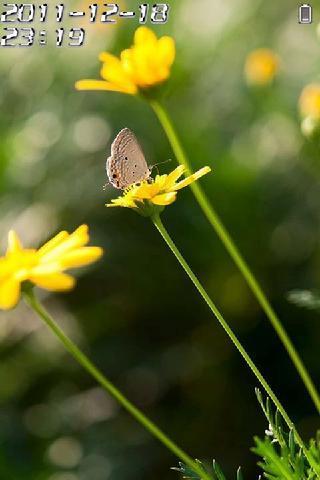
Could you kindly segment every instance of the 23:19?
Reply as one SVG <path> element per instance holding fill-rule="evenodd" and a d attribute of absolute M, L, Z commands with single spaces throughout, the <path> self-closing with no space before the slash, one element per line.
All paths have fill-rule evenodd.
<path fill-rule="evenodd" d="M 36 32 L 34 28 L 20 28 L 11 27 L 2 29 L 7 33 L 1 37 L 0 42 L 0 46 L 5 47 L 24 47 L 33 46 L 36 35 Z M 68 35 L 69 41 L 67 45 L 72 47 L 76 47 L 84 45 L 85 35 L 85 30 L 82 28 L 71 28 Z M 65 35 L 65 31 L 62 27 L 56 30 L 56 46 L 63 46 Z"/>

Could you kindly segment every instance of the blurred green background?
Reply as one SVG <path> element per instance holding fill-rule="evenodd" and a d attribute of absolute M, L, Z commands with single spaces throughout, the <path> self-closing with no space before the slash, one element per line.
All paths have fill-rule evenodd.
<path fill-rule="evenodd" d="M 98 53 L 105 49 L 118 53 L 131 43 L 136 21 L 127 19 L 114 27 L 87 25 L 87 44 L 79 48 L 34 47 L 0 49 L 0 197 L 1 253 L 5 250 L 7 230 L 14 227 L 27 246 L 37 246 L 61 229 L 72 230 L 82 223 L 89 223 L 93 244 L 106 247 L 103 261 L 81 272 L 76 290 L 66 295 L 40 294 L 50 312 L 116 385 L 195 458 L 217 459 L 231 479 L 241 464 L 246 478 L 257 478 L 256 458 L 250 451 L 253 434 L 263 435 L 267 425 L 253 394 L 257 382 L 209 312 L 149 221 L 126 209 L 105 209 L 104 204 L 118 192 L 109 187 L 104 193 L 105 162 L 113 137 L 126 125 L 137 134 L 150 164 L 174 157 L 162 130 L 147 104 L 130 96 L 101 92 L 75 92 L 73 83 L 80 78 L 99 78 Z M 314 25 L 298 25 L 295 1 L 265 2 L 254 0 L 173 0 L 168 24 L 153 27 L 158 34 L 171 34 L 177 41 L 177 57 L 168 88 L 167 104 L 195 169 L 209 164 L 214 172 L 200 182 L 263 286 L 319 387 L 319 367 L 320 318 L 317 313 L 302 310 L 286 301 L 287 292 L 295 288 L 318 288 L 320 279 L 319 210 L 320 182 L 319 143 L 302 138 L 297 102 L 301 90 L 307 82 L 320 80 L 319 43 L 315 30 L 320 8 L 314 8 Z M 22 304 L 13 311 L 0 314 L 0 478 L 7 480 L 171 480 L 179 476 L 169 469 L 178 461 L 111 400 L 65 352 L 32 312 Z M 247 286 L 203 216 L 189 189 L 182 191 L 177 202 L 164 212 L 163 219 L 174 239 L 292 416 L 305 439 L 313 435 L 319 426 L 317 414 L 283 348 Z M 247 53 L 258 47 L 271 47 L 281 56 L 281 71 L 274 85 L 258 92 L 247 87 L 243 78 L 243 67 Z M 161 173 L 173 169 L 176 161 L 160 167 Z M 127 0 L 127 8 L 135 8 L 139 3 Z M 53 36 L 56 24 L 46 23 Z"/>

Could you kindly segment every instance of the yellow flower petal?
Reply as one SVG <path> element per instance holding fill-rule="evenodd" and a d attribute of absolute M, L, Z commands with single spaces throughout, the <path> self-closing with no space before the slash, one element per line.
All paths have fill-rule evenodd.
<path fill-rule="evenodd" d="M 135 72 L 134 73 L 133 54 L 133 50 L 131 47 L 130 49 L 126 49 L 121 52 L 120 56 L 120 60 L 123 68 L 128 76 L 134 81 L 132 77 L 134 76 Z"/>
<path fill-rule="evenodd" d="M 150 183 L 144 182 L 138 187 L 134 187 L 133 191 L 132 192 L 132 197 L 136 199 L 140 199 L 142 200 L 146 199 L 150 199 L 159 193 L 161 189 L 158 183 L 156 182 Z"/>
<path fill-rule="evenodd" d="M 108 52 L 102 52 L 99 54 L 99 58 L 100 62 L 104 63 L 108 63 L 112 65 L 115 64 L 119 64 L 119 58 L 112 54 Z"/>
<path fill-rule="evenodd" d="M 141 88 L 147 88 L 160 81 L 157 70 L 157 59 L 155 49 L 155 47 L 149 44 L 142 44 L 132 48 L 132 53 L 133 77 L 133 81 Z"/>
<path fill-rule="evenodd" d="M 84 266 L 94 262 L 98 260 L 103 254 L 103 249 L 99 247 L 84 247 L 75 250 L 62 256 L 61 261 L 61 265 L 65 268 L 72 268 Z"/>
<path fill-rule="evenodd" d="M 38 256 L 36 250 L 32 249 L 22 249 L 20 250 L 12 251 L 8 253 L 5 258 L 6 262 L 3 266 L 4 272 L 1 276 L 5 277 L 5 275 L 14 276 L 17 280 L 22 282 L 28 278 L 28 274 L 30 270 L 37 264 L 38 260 Z"/>
<path fill-rule="evenodd" d="M 176 181 L 180 178 L 183 173 L 185 172 L 186 168 L 184 165 L 180 165 L 174 169 L 171 173 L 166 176 L 164 187 L 169 190 L 172 188 L 175 190 Z"/>
<path fill-rule="evenodd" d="M 62 241 L 55 247 L 48 251 L 48 252 L 41 256 L 41 262 L 47 262 L 57 260 L 64 254 L 72 250 L 83 246 L 89 242 L 88 225 L 83 225 L 78 227 L 75 231 Z"/>
<path fill-rule="evenodd" d="M 145 45 L 149 43 L 151 44 L 155 44 L 157 42 L 157 38 L 155 34 L 150 28 L 143 26 L 140 27 L 136 29 L 134 36 L 134 44 L 137 45 Z"/>
<path fill-rule="evenodd" d="M 62 269 L 61 262 L 57 260 L 42 264 L 38 264 L 32 268 L 29 272 L 29 276 L 41 276 L 50 275 L 54 273 L 60 273 Z"/>
<path fill-rule="evenodd" d="M 11 230 L 10 230 L 8 234 L 8 243 L 7 254 L 9 253 L 13 253 L 18 252 L 22 250 L 22 245 L 18 236 L 15 231 Z"/>
<path fill-rule="evenodd" d="M 101 80 L 80 80 L 75 83 L 75 88 L 80 91 L 110 91 L 128 94 L 132 94 L 132 95 L 137 93 L 137 88 L 132 86 L 129 88 L 121 87 L 112 83 Z"/>
<path fill-rule="evenodd" d="M 10 258 L 6 257 L 1 257 L 0 260 L 0 285 L 3 280 L 7 279 L 7 278 L 14 270 L 14 266 Z"/>
<path fill-rule="evenodd" d="M 130 208 L 134 208 L 136 207 L 136 203 L 135 202 L 131 197 L 127 198 L 126 196 L 122 196 L 111 200 L 111 203 L 107 204 L 106 203 L 106 207 L 119 207 Z"/>
<path fill-rule="evenodd" d="M 52 273 L 54 274 L 42 275 L 34 275 L 30 277 L 30 281 L 39 287 L 51 291 L 64 291 L 69 290 L 73 288 L 75 284 L 75 280 L 72 276 L 62 273 Z"/>
<path fill-rule="evenodd" d="M 158 50 L 159 62 L 168 67 L 171 67 L 174 61 L 176 52 L 175 47 L 175 42 L 172 37 L 166 36 L 164 36 L 159 39 L 157 48 Z"/>
<path fill-rule="evenodd" d="M 175 54 L 175 45 L 172 37 L 163 37 L 158 41 L 153 32 L 145 27 L 140 27 L 144 29 L 137 32 L 137 36 L 138 40 L 132 48 L 130 54 L 127 52 L 123 57 L 127 70 L 130 71 L 133 80 L 142 88 L 148 87 L 162 82 L 168 78 L 170 74 L 170 68 L 174 60 Z"/>
<path fill-rule="evenodd" d="M 120 59 L 106 52 L 100 54 L 100 60 L 104 62 L 101 72 L 101 76 L 108 81 L 131 94 L 135 94 L 138 92 L 138 88 L 144 80 L 145 75 L 144 70 L 144 65 L 139 65 L 136 60 L 137 52 L 135 47 L 130 49 L 126 49 L 121 52 Z M 146 57 L 144 54 L 143 58 L 145 62 Z"/>
<path fill-rule="evenodd" d="M 211 171 L 211 168 L 207 166 L 202 168 L 193 174 L 183 180 L 179 182 L 175 185 L 174 189 L 177 190 L 181 189 L 189 185 L 198 179 Z"/>
<path fill-rule="evenodd" d="M 47 242 L 38 250 L 38 254 L 41 256 L 47 253 L 60 244 L 61 244 L 62 241 L 66 239 L 69 235 L 67 231 L 61 231 L 54 237 Z"/>
<path fill-rule="evenodd" d="M 168 192 L 170 193 L 166 193 L 155 196 L 151 201 L 156 205 L 161 205 L 165 206 L 170 204 L 174 202 L 176 199 L 176 192 Z"/>
<path fill-rule="evenodd" d="M 8 310 L 14 308 L 17 304 L 19 300 L 20 296 L 20 282 L 13 277 L 9 277 L 6 281 L 0 283 L 0 308 L 4 310 Z"/>
<path fill-rule="evenodd" d="M 109 58 L 103 63 L 100 74 L 103 79 L 119 88 L 136 94 L 137 88 L 135 84 L 127 73 L 120 60 L 116 57 L 112 55 L 104 53 L 104 58 Z"/>

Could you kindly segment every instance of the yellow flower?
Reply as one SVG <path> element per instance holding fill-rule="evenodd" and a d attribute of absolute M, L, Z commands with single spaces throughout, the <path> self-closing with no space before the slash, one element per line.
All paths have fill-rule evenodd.
<path fill-rule="evenodd" d="M 312 83 L 306 86 L 305 86 L 300 96 L 299 102 L 299 106 L 302 117 L 310 117 L 319 121 L 320 117 L 320 83 Z"/>
<path fill-rule="evenodd" d="M 279 69 L 279 63 L 280 65 L 279 57 L 271 50 L 266 48 L 262 48 L 253 51 L 247 56 L 244 69 L 245 76 L 248 84 L 256 86 L 264 86 L 270 84 L 274 79 Z"/>
<path fill-rule="evenodd" d="M 299 108 L 302 119 L 301 128 L 303 135 L 307 137 L 311 137 L 320 132 L 320 83 L 312 83 L 305 86 L 301 93 L 299 100 Z"/>
<path fill-rule="evenodd" d="M 135 209 L 144 216 L 149 216 L 156 212 L 162 211 L 164 207 L 176 201 L 177 191 L 185 187 L 211 171 L 210 167 L 203 167 L 195 173 L 178 182 L 178 180 L 186 170 L 185 166 L 179 166 L 169 174 L 157 175 L 155 179 L 152 183 L 145 181 L 140 184 L 134 185 L 125 191 L 122 196 L 112 200 L 110 204 L 107 204 L 107 207 L 125 207 Z"/>
<path fill-rule="evenodd" d="M 75 83 L 76 90 L 101 90 L 114 91 L 134 95 L 149 88 L 162 83 L 168 79 L 170 75 L 171 67 L 175 58 L 175 44 L 173 39 L 168 36 L 164 36 L 158 39 L 152 30 L 143 26 L 137 29 L 134 36 L 134 44 L 128 49 L 123 50 L 119 58 L 109 53 L 105 52 L 101 53 L 99 58 L 102 63 L 101 74 L 102 80 L 81 80 Z"/>
<path fill-rule="evenodd" d="M 72 289 L 75 283 L 75 279 L 70 275 L 63 273 L 65 269 L 83 266 L 91 263 L 100 258 L 103 252 L 100 247 L 88 247 L 84 246 L 89 242 L 88 226 L 82 225 L 71 234 L 65 231 L 61 232 L 42 246 L 39 250 L 31 249 L 24 249 L 17 235 L 14 231 L 10 231 L 8 237 L 8 248 L 5 256 L 0 258 L 0 308 L 5 310 L 13 308 L 18 302 L 21 294 L 21 284 L 27 280 L 42 288 L 53 291 L 62 291 Z"/>

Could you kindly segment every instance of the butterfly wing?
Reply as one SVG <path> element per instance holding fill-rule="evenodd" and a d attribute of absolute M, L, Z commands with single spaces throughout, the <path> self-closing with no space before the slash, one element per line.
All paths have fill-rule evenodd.
<path fill-rule="evenodd" d="M 136 183 L 149 178 L 150 176 L 150 171 L 139 143 L 132 131 L 126 128 L 119 132 L 111 147 L 111 156 L 107 159 L 106 168 L 108 177 L 111 184 L 116 188 L 123 190 Z"/>

